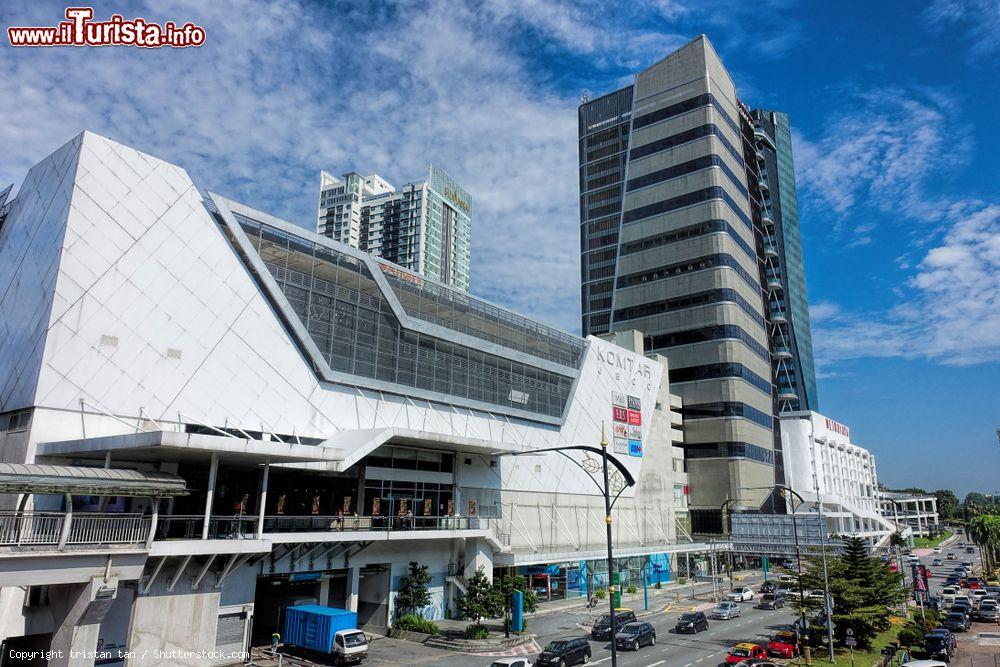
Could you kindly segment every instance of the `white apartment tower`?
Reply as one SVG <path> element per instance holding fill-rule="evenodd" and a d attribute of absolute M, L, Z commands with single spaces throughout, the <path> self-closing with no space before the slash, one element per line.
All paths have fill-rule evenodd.
<path fill-rule="evenodd" d="M 349 172 L 339 178 L 321 171 L 318 207 L 317 233 L 366 251 L 417 273 L 465 291 L 469 290 L 471 218 L 471 198 L 455 181 L 434 165 L 430 164 L 427 179 L 408 183 L 398 190 L 386 180 L 374 173 L 364 176 L 356 172 Z"/>

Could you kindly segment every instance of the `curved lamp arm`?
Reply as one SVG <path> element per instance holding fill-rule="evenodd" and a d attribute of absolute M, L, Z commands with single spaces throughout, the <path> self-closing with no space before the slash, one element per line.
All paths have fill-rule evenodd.
<path fill-rule="evenodd" d="M 565 446 L 536 449 L 522 452 L 496 452 L 491 454 L 495 456 L 513 456 L 528 455 L 552 452 L 558 452 L 585 472 L 598 488 L 599 492 L 603 494 L 605 490 L 597 481 L 590 472 L 585 469 L 580 463 L 565 453 L 568 450 L 580 450 L 590 452 L 602 457 L 606 454 L 601 448 L 585 445 L 571 445 Z M 611 502 L 612 507 L 625 489 L 635 485 L 635 479 L 627 468 L 615 457 L 609 454 L 607 457 L 609 462 L 623 477 L 625 484 Z"/>

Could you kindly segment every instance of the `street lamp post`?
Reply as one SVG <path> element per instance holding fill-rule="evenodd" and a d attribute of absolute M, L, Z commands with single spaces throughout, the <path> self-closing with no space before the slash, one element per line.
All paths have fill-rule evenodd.
<path fill-rule="evenodd" d="M 827 639 L 829 654 L 830 663 L 835 663 L 832 613 L 833 611 L 829 591 L 828 564 L 827 565 L 826 542 L 827 524 L 823 509 L 823 505 L 820 493 L 819 478 L 819 464 L 816 459 L 816 451 L 813 436 L 811 434 L 810 439 L 813 464 L 814 487 L 816 498 L 816 505 L 820 520 L 821 529 L 820 533 L 823 576 L 824 584 L 824 607 L 827 623 Z"/>
<path fill-rule="evenodd" d="M 804 602 L 804 592 L 802 586 L 801 548 L 798 540 L 797 531 L 796 507 L 793 498 L 799 499 L 800 506 L 805 503 L 804 498 L 789 486 L 784 484 L 776 484 L 771 487 L 745 487 L 745 490 L 776 489 L 781 493 L 782 497 L 794 496 L 789 503 L 791 508 L 793 541 L 796 554 L 798 577 L 798 584 L 800 600 L 800 619 L 801 629 L 804 633 L 806 627 L 806 622 Z M 829 607 L 829 600 L 830 596 L 828 580 L 826 576 L 826 569 L 825 536 L 822 543 L 822 554 L 824 566 L 824 596 L 825 606 Z M 801 642 L 802 653 L 807 664 L 811 664 L 811 650 L 804 636 Z M 832 637 L 832 614 L 827 611 L 828 637 Z M 826 526 L 821 527 L 821 535 L 825 535 Z M 832 654 L 832 640 L 830 644 Z"/>
<path fill-rule="evenodd" d="M 732 542 L 731 537 L 731 516 L 728 512 L 727 509 L 730 504 L 736 502 L 744 502 L 745 499 L 737 498 L 729 498 L 720 506 L 720 511 L 724 524 L 724 531 L 730 534 L 730 543 Z M 734 561 L 733 556 L 732 543 L 728 553 L 730 590 L 733 586 L 733 566 Z"/>
<path fill-rule="evenodd" d="M 606 515 L 605 519 L 606 525 L 607 553 L 608 583 L 608 589 L 611 641 L 611 661 L 613 666 L 617 666 L 616 633 L 616 626 L 614 594 L 615 590 L 612 577 L 613 566 L 612 525 L 611 506 L 608 465 L 608 455 L 607 450 L 608 446 L 602 422 L 602 436 L 601 440 L 603 471 L 603 491 Z"/>
<path fill-rule="evenodd" d="M 807 628 L 804 603 L 804 594 L 802 582 L 801 551 L 797 534 L 797 524 L 795 504 L 793 499 L 790 499 L 793 538 L 796 553 L 798 577 L 798 584 L 800 600 L 800 627 L 801 631 L 800 635 L 801 649 L 807 665 L 811 663 L 811 652 L 805 632 Z M 794 493 L 789 487 L 780 487 L 783 497 L 787 491 Z"/>
<path fill-rule="evenodd" d="M 557 452 L 586 472 L 600 489 L 605 501 L 605 513 L 607 549 L 608 584 L 611 639 L 611 667 L 617 667 L 617 651 L 615 641 L 616 628 L 614 586 L 612 577 L 614 568 L 613 551 L 613 541 L 611 509 L 624 490 L 635 485 L 635 479 L 624 465 L 614 457 L 608 455 L 604 424 L 602 421 L 601 430 L 601 448 L 585 445 L 570 445 L 535 449 L 518 452 L 493 452 L 492 456 L 506 456 L 535 455 L 550 452 Z M 565 451 L 578 450 L 598 454 L 602 457 L 603 486 L 593 479 L 592 471 L 588 470 L 576 460 L 568 456 Z M 623 481 L 622 487 L 612 499 L 610 488 L 609 463 L 615 467 Z"/>

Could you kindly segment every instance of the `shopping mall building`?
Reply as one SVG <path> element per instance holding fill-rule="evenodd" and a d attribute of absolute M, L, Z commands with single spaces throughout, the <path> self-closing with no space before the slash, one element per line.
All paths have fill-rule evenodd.
<path fill-rule="evenodd" d="M 623 576 L 669 580 L 673 555 L 702 549 L 685 531 L 687 486 L 681 451 L 680 401 L 669 393 L 666 359 L 641 355 L 641 333 L 584 339 L 546 326 L 229 199 L 199 189 L 182 168 L 86 131 L 34 166 L 13 199 L 0 193 L 0 542 L 0 637 L 7 647 L 206 652 L 170 664 L 224 663 L 253 643 L 267 643 L 287 605 L 309 601 L 357 610 L 360 624 L 376 631 L 394 619 L 394 594 L 411 560 L 427 564 L 433 577 L 428 618 L 455 615 L 455 599 L 475 569 L 515 568 L 531 577 L 542 596 L 581 595 L 606 581 L 604 508 L 600 488 L 602 431 L 611 451 L 615 546 Z"/>

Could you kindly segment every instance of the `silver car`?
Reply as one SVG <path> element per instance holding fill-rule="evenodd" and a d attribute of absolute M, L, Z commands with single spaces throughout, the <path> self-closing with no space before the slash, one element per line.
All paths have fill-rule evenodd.
<path fill-rule="evenodd" d="M 740 605 L 734 602 L 726 601 L 722 601 L 711 611 L 711 617 L 715 619 L 727 620 L 742 616 Z"/>

